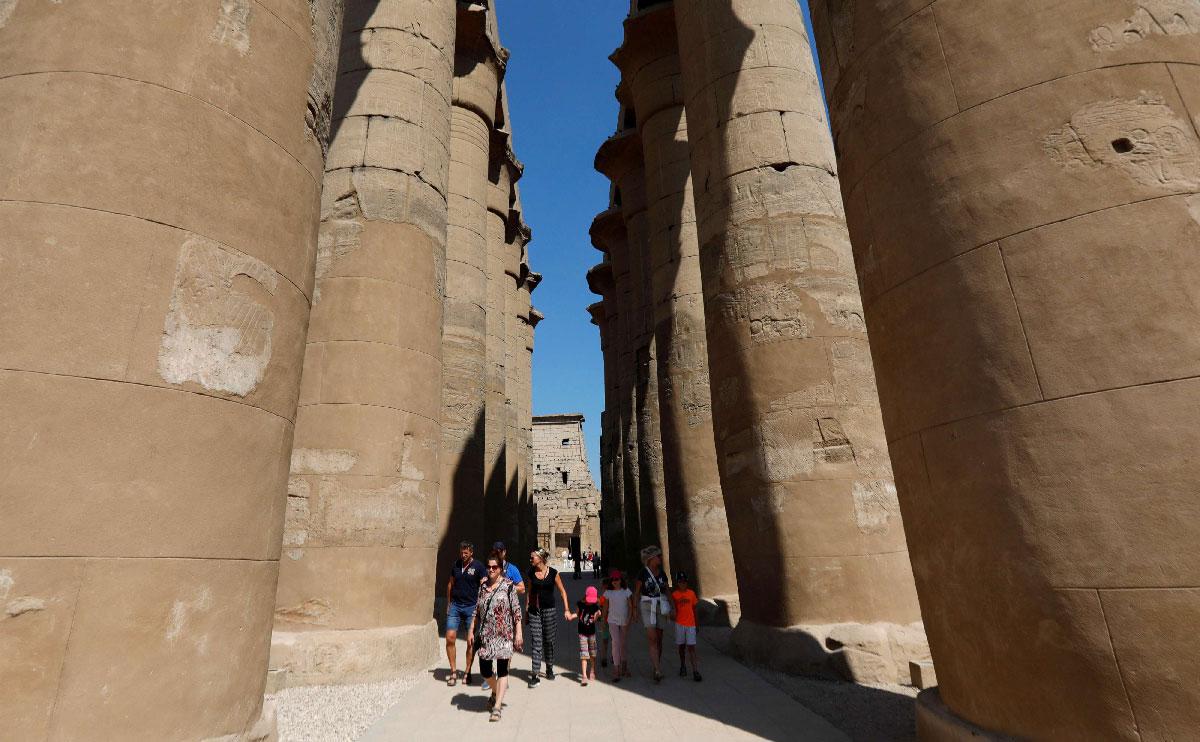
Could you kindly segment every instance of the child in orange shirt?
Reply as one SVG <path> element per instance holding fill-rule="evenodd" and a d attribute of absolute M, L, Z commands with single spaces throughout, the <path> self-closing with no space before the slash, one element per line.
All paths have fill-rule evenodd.
<path fill-rule="evenodd" d="M 679 677 L 686 677 L 685 654 L 690 661 L 695 682 L 703 680 L 698 669 L 697 646 L 697 624 L 694 610 L 698 604 L 698 598 L 695 592 L 689 588 L 687 573 L 680 571 L 675 574 L 675 587 L 671 595 L 672 608 L 676 627 L 676 640 L 680 662 Z"/>

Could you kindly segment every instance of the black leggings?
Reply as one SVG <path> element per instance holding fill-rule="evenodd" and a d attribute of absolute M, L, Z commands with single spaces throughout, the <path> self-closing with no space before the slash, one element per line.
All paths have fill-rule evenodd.
<path fill-rule="evenodd" d="M 479 660 L 481 676 L 485 678 L 491 678 L 493 675 L 493 661 L 480 658 Z M 496 659 L 496 674 L 501 678 L 509 676 L 509 659 Z"/>

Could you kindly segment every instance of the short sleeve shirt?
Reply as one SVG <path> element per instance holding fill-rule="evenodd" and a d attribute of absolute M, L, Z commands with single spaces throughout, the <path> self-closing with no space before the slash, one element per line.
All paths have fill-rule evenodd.
<path fill-rule="evenodd" d="M 596 603 L 586 603 L 580 600 L 577 604 L 578 622 L 578 633 L 582 636 L 594 636 L 596 633 L 596 626 L 600 613 L 600 606 Z"/>
<path fill-rule="evenodd" d="M 480 585 L 486 577 L 486 569 L 480 561 L 473 559 L 469 564 L 464 566 L 461 560 L 456 560 L 450 571 L 450 575 L 453 580 L 451 595 L 452 602 L 458 605 L 465 606 L 474 605 L 477 599 Z"/>
<path fill-rule="evenodd" d="M 695 608 L 698 603 L 698 598 L 694 591 L 689 589 L 685 590 L 677 590 L 672 593 L 672 597 L 674 601 L 676 613 L 675 623 L 680 626 L 691 627 L 696 627 Z"/>
<path fill-rule="evenodd" d="M 518 568 L 509 561 L 506 565 L 505 577 L 513 582 L 514 585 L 518 585 L 523 582 L 523 578 Z"/>

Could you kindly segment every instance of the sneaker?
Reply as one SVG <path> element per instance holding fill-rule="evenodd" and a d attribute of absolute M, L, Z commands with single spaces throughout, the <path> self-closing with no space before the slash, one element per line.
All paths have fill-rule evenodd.
<path fill-rule="evenodd" d="M 555 678 L 555 674 L 552 669 L 548 669 L 544 677 L 548 680 L 554 680 Z"/>
<path fill-rule="evenodd" d="M 541 684 L 541 679 L 535 675 L 529 682 L 529 687 L 532 688 L 536 687 Z"/>
<path fill-rule="evenodd" d="M 681 665 L 679 669 L 679 673 L 678 673 L 680 677 L 686 677 L 687 673 L 685 666 Z"/>
<path fill-rule="evenodd" d="M 693 674 L 693 678 L 695 682 L 700 682 L 702 681 L 702 677 L 700 673 L 698 671 L 694 671 Z"/>
<path fill-rule="evenodd" d="M 487 679 L 484 679 L 481 684 L 481 689 L 486 691 L 490 689 L 490 687 Z"/>

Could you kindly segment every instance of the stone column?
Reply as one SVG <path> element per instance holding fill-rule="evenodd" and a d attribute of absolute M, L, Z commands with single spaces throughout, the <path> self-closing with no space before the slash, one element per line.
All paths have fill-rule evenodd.
<path fill-rule="evenodd" d="M 0 579 L 3 736 L 14 739 L 192 739 L 274 733 L 260 718 L 285 503 L 287 471 L 312 283 L 324 141 L 341 15 L 341 2 L 277 2 L 272 13 L 246 2 L 148 0 L 140 5 L 100 0 L 86 3 L 0 2 L 0 253 Z"/>
<path fill-rule="evenodd" d="M 486 362 L 485 468 L 484 472 L 486 529 L 483 542 L 489 544 L 506 536 L 507 457 L 516 455 L 508 450 L 507 443 L 509 410 L 506 400 L 506 296 L 510 279 L 506 272 L 505 264 L 510 247 L 508 240 L 513 186 L 521 174 L 522 166 L 515 156 L 510 145 L 511 137 L 504 119 L 492 133 L 488 200 L 486 342 Z M 501 105 L 501 113 L 507 117 L 507 105 Z"/>
<path fill-rule="evenodd" d="M 653 330 L 646 197 L 641 138 L 636 129 L 627 129 L 616 134 L 603 144 L 596 157 L 596 168 L 615 183 L 620 195 L 620 215 L 623 223 L 625 239 L 609 248 L 625 254 L 614 258 L 614 267 L 627 292 L 630 310 L 626 315 L 626 358 L 621 362 L 631 373 L 629 439 L 637 449 L 628 451 L 628 466 L 636 467 L 636 510 L 639 522 L 637 542 L 626 542 L 633 551 L 649 544 L 661 545 L 667 562 L 669 548 L 667 536 L 658 407 L 657 351 Z M 635 567 L 640 563 L 636 560 L 629 566 Z"/>
<path fill-rule="evenodd" d="M 436 545 L 441 359 L 441 299 L 445 268 L 449 118 L 455 21 L 454 4 L 441 0 L 349 0 L 334 105 L 333 136 L 325 174 L 315 288 L 295 437 L 270 668 L 281 672 L 277 685 L 369 682 L 416 669 L 432 660 L 436 626 L 430 619 Z M 403 29 L 420 26 L 421 34 Z"/>
<path fill-rule="evenodd" d="M 523 444 L 519 393 L 522 375 L 520 371 L 526 355 L 522 318 L 526 312 L 521 289 L 529 270 L 525 260 L 525 247 L 531 238 L 531 233 L 523 220 L 518 190 L 514 184 L 509 220 L 505 256 L 505 393 L 506 415 L 505 460 L 506 476 L 505 523 L 504 542 L 516 544 L 520 533 L 521 512 L 526 505 L 521 494 L 527 491 L 527 471 L 522 459 Z"/>
<path fill-rule="evenodd" d="M 697 213 L 715 437 L 743 612 L 736 643 L 747 654 L 797 671 L 832 660 L 856 680 L 906 680 L 910 655 L 923 653 L 919 613 L 877 399 L 870 355 L 828 131 L 800 10 L 794 0 L 675 1 Z"/>
<path fill-rule="evenodd" d="M 618 428 L 615 423 L 619 413 L 618 360 L 618 348 L 614 341 L 614 330 L 620 319 L 615 310 L 614 293 L 615 284 L 613 279 L 611 263 L 606 260 L 589 270 L 587 278 L 591 291 L 602 296 L 603 300 L 588 307 L 593 323 L 599 327 L 604 368 L 605 408 L 602 415 L 601 468 L 601 511 L 603 543 L 601 547 L 602 554 L 616 556 L 625 554 L 624 524 L 617 453 L 620 441 Z"/>
<path fill-rule="evenodd" d="M 652 283 L 653 312 L 657 350 L 666 518 L 673 569 L 685 569 L 691 576 L 691 583 L 707 605 L 736 603 L 737 585 L 713 438 L 703 300 L 689 161 L 689 147 L 672 4 L 667 3 L 631 15 L 625 23 L 625 41 L 612 59 L 623 72 L 636 112 L 643 145 Z"/>
<path fill-rule="evenodd" d="M 1200 67 L 1200 13 L 1193 3 L 1068 2 L 930 3 L 911 15 L 874 0 L 851 4 L 813 2 L 822 59 L 892 455 L 940 686 L 920 699 L 921 734 L 945 740 L 968 724 L 1023 738 L 1163 739 L 1192 737 L 1200 726 L 1200 567 L 1193 555 L 1200 536 L 1197 458 L 1197 286 L 1200 200 Z"/>
<path fill-rule="evenodd" d="M 522 271 L 526 277 L 520 286 L 519 299 L 521 306 L 521 337 L 523 354 L 518 361 L 517 415 L 520 428 L 518 446 L 518 468 L 525 473 L 520 479 L 519 516 L 517 539 L 518 553 L 527 555 L 537 542 L 537 511 L 529 486 L 532 455 L 532 361 L 536 325 L 545 317 L 532 306 L 531 295 L 543 278 L 540 274 L 531 272 L 525 264 Z"/>
<path fill-rule="evenodd" d="M 637 429 L 634 413 L 636 409 L 636 369 L 631 328 L 635 311 L 630 275 L 627 236 L 619 202 L 619 190 L 614 190 L 614 205 L 596 217 L 590 229 L 592 244 L 608 254 L 614 276 L 612 333 L 615 338 L 613 354 L 614 359 L 616 400 L 614 422 L 617 432 L 615 441 L 614 466 L 617 494 L 622 515 L 625 552 L 613 558 L 622 560 L 625 570 L 634 567 L 638 562 L 637 552 L 641 547 Z M 633 131 L 616 137 L 637 136 Z"/>
<path fill-rule="evenodd" d="M 484 544 L 484 466 L 487 278 L 487 215 L 490 140 L 496 114 L 499 83 L 508 53 L 497 46 L 488 24 L 488 11 L 460 4 L 451 117 L 447 275 L 444 309 L 441 492 L 440 498 L 442 539 L 439 555 L 439 579 L 456 556 L 456 544 L 463 539 Z"/>

